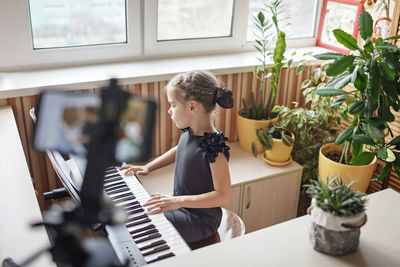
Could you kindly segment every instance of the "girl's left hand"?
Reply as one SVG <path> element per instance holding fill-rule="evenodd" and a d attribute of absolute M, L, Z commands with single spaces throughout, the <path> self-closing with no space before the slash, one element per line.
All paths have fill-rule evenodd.
<path fill-rule="evenodd" d="M 149 199 L 143 206 L 144 207 L 150 207 L 146 210 L 152 214 L 158 214 L 164 212 L 162 211 L 171 210 L 175 210 L 181 208 L 181 198 L 178 196 L 169 196 L 161 194 L 156 194 L 156 195 Z"/>

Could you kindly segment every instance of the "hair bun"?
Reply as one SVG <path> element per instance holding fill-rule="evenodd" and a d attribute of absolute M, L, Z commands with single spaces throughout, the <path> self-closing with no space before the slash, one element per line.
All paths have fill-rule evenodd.
<path fill-rule="evenodd" d="M 216 88 L 215 99 L 216 103 L 221 106 L 221 107 L 226 109 L 228 108 L 232 108 L 234 100 L 233 99 L 233 95 L 231 90 L 225 87 L 218 87 Z"/>

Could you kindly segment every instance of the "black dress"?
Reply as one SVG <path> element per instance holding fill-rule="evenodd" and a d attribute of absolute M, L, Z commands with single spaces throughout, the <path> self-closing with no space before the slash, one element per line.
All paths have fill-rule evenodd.
<path fill-rule="evenodd" d="M 191 135 L 188 128 L 181 130 L 183 131 L 179 140 L 176 155 L 175 166 L 174 189 L 174 196 L 187 195 L 196 195 L 214 191 L 214 187 L 209 163 L 213 163 L 220 152 L 229 160 L 229 147 L 224 143 L 228 140 L 222 132 L 212 133 L 206 133 L 202 136 Z M 189 243 L 205 239 L 216 233 L 221 221 L 222 213 L 221 208 L 183 208 L 175 210 L 163 212 L 167 218 L 181 234 L 185 241 Z"/>

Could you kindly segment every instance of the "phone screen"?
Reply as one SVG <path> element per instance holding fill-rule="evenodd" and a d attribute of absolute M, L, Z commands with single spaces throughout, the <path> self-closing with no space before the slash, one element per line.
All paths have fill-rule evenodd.
<path fill-rule="evenodd" d="M 92 133 L 98 129 L 99 117 L 99 111 L 102 103 L 100 95 L 87 93 L 55 91 L 45 91 L 40 94 L 37 121 L 33 141 L 33 146 L 39 151 L 55 150 L 65 154 L 70 154 L 86 156 L 91 139 Z M 114 155 L 117 162 L 132 161 L 144 161 L 150 158 L 152 137 L 156 104 L 152 101 L 144 98 L 132 97 L 126 103 L 126 107 L 120 118 L 119 125 L 119 134 Z"/>

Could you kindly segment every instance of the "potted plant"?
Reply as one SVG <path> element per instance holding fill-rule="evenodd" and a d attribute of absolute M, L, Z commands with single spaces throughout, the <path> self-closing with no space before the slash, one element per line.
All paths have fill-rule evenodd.
<path fill-rule="evenodd" d="M 275 125 L 271 125 L 267 128 L 263 129 L 257 129 L 257 136 L 259 141 L 262 145 L 265 151 L 262 155 L 262 158 L 268 163 L 275 166 L 282 166 L 290 163 L 292 159 L 291 154 L 293 148 L 294 142 L 294 134 L 290 132 L 282 126 Z"/>
<path fill-rule="evenodd" d="M 244 98 L 242 101 L 243 107 L 237 114 L 237 124 L 239 143 L 242 148 L 249 152 L 256 150 L 260 152 L 264 151 L 261 145 L 257 140 L 256 129 L 268 127 L 269 123 L 277 121 L 276 114 L 271 111 L 275 105 L 278 88 L 280 71 L 283 67 L 291 65 L 284 62 L 285 58 L 284 55 L 286 48 L 285 33 L 281 31 L 278 25 L 278 14 L 280 14 L 279 7 L 283 0 L 274 0 L 266 6 L 272 14 L 271 21 L 266 18 L 263 11 L 260 11 L 254 19 L 253 23 L 257 31 L 256 34 L 255 47 L 259 54 L 256 58 L 260 61 L 261 65 L 254 67 L 254 73 L 260 84 L 259 89 L 258 102 L 253 92 L 251 94 L 251 100 L 249 105 Z M 272 27 L 272 23 L 275 27 L 276 37 L 275 47 L 272 54 L 273 64 L 267 63 L 271 54 L 269 50 L 272 40 L 270 31 Z M 267 100 L 264 102 L 266 91 L 266 80 L 271 76 L 271 88 Z"/>
<path fill-rule="evenodd" d="M 360 231 L 360 227 L 366 223 L 367 217 L 365 213 L 365 208 L 367 200 L 361 192 L 351 190 L 350 187 L 353 182 L 345 183 L 338 177 L 334 179 L 328 179 L 326 183 L 319 180 L 314 180 L 311 184 L 305 185 L 307 192 L 312 198 L 312 203 L 309 210 L 311 221 L 309 233 L 310 242 L 315 250 L 328 254 L 338 256 L 356 251 L 359 244 Z"/>
<path fill-rule="evenodd" d="M 321 147 L 319 161 L 319 173 L 322 179 L 338 174 L 340 168 L 345 167 L 340 173 L 344 181 L 351 179 L 361 180 L 353 186 L 354 190 L 366 191 L 375 167 L 376 156 L 386 164 L 376 180 L 382 180 L 393 167 L 398 174 L 400 174 L 400 136 L 393 136 L 389 123 L 395 120 L 393 111 L 399 111 L 400 107 L 399 95 L 400 91 L 400 49 L 387 41 L 400 38 L 397 36 L 389 37 L 385 39 L 377 38 L 373 44 L 371 40 L 373 21 L 369 13 L 365 11 L 360 15 L 358 22 L 359 31 L 364 43 L 363 47 L 358 46 L 357 41 L 350 35 L 339 29 L 333 30 L 336 40 L 355 53 L 348 55 L 336 53 L 326 53 L 314 56 L 318 59 L 327 60 L 333 60 L 326 69 L 327 75 L 332 77 L 326 86 L 315 91 L 319 95 L 329 97 L 337 97 L 333 104 L 343 118 L 349 121 L 350 125 L 340 133 L 333 144 Z M 323 166 L 323 162 L 332 163 L 331 166 Z M 361 178 L 353 177 L 357 174 L 363 173 Z M 335 153 L 341 154 L 335 160 Z M 332 155 L 330 159 L 326 159 L 326 155 Z M 351 113 L 352 119 L 348 120 Z"/>
<path fill-rule="evenodd" d="M 304 107 L 300 107 L 298 103 L 294 103 L 294 107 L 290 108 L 283 106 L 276 106 L 273 110 L 279 112 L 279 124 L 294 134 L 295 137 L 292 155 L 293 160 L 303 166 L 301 188 L 300 186 L 299 202 L 297 212 L 297 216 L 305 215 L 311 200 L 305 192 L 303 185 L 318 179 L 318 153 L 321 145 L 335 141 L 337 134 L 337 127 L 340 123 L 340 116 L 331 109 L 331 98 L 323 97 L 315 94 L 315 89 L 326 86 L 327 78 L 325 73 L 326 65 L 323 65 L 314 69 L 310 77 L 303 81 L 300 89 L 305 98 L 305 103 Z"/>

